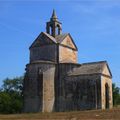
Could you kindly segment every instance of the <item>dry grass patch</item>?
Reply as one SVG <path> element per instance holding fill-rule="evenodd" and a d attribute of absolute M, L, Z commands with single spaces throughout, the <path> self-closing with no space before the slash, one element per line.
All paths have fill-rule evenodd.
<path fill-rule="evenodd" d="M 115 109 L 107 110 L 96 110 L 82 111 L 66 112 L 61 112 L 45 113 L 36 113 L 20 114 L 4 115 L 0 115 L 0 120 L 102 120 L 100 119 L 105 120 L 120 120 L 120 108 L 113 108 Z"/>

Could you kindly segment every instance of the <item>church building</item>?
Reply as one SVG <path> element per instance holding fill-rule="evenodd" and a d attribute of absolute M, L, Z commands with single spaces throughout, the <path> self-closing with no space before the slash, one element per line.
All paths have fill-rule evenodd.
<path fill-rule="evenodd" d="M 112 108 L 112 75 L 109 67 L 107 61 L 102 61 L 86 63 L 78 63 L 77 53 L 78 55 L 78 49 L 70 33 L 62 33 L 62 23 L 58 19 L 54 10 L 49 22 L 46 23 L 46 32 L 41 32 L 29 48 L 30 52 L 30 60 L 26 67 L 26 72 L 24 80 L 24 112 L 48 112 L 71 111 L 84 110 L 97 109 L 107 109 Z"/>

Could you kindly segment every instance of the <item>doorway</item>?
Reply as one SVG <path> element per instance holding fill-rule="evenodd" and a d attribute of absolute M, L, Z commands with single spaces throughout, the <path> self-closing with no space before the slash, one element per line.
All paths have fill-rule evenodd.
<path fill-rule="evenodd" d="M 105 85 L 105 108 L 108 109 L 109 109 L 109 87 L 107 83 Z"/>

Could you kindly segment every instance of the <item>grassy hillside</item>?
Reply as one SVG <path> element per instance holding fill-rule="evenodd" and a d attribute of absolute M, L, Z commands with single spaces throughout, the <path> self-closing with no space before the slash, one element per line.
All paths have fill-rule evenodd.
<path fill-rule="evenodd" d="M 97 110 L 83 111 L 71 112 L 67 112 L 51 113 L 37 113 L 21 114 L 5 115 L 0 115 L 0 120 L 93 120 L 97 119 L 97 120 L 101 119 L 106 120 L 104 119 L 109 120 L 120 120 L 120 108 L 113 108 L 115 109 L 107 110 Z"/>

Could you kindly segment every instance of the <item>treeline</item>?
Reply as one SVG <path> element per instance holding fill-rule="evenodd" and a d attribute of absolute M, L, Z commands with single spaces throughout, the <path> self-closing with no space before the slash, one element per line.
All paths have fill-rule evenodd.
<path fill-rule="evenodd" d="M 17 78 L 10 79 L 8 78 L 3 81 L 3 84 L 0 89 L 0 113 L 7 113 L 5 114 L 12 113 L 18 113 L 22 112 L 23 104 L 23 91 L 22 93 L 23 89 L 23 77 L 15 77 Z"/>
<path fill-rule="evenodd" d="M 113 97 L 113 105 L 115 106 L 120 105 L 120 88 L 115 85 L 115 83 L 112 84 Z"/>
<path fill-rule="evenodd" d="M 15 77 L 17 78 L 10 79 L 8 78 L 3 81 L 3 84 L 0 89 L 0 113 L 8 114 L 9 113 L 21 113 L 23 108 L 23 77 Z M 113 104 L 114 106 L 119 105 L 120 105 L 120 89 L 118 86 L 117 88 L 115 84 L 112 85 L 113 89 Z"/>

